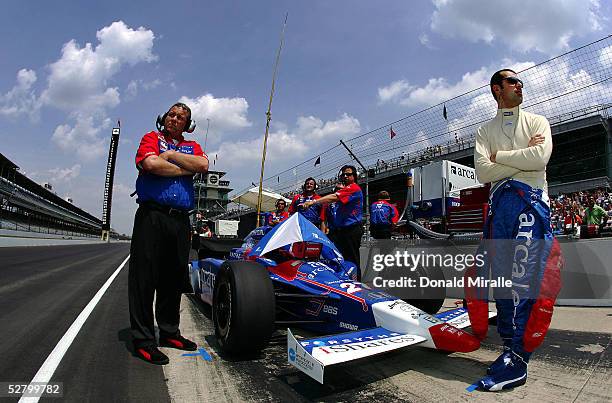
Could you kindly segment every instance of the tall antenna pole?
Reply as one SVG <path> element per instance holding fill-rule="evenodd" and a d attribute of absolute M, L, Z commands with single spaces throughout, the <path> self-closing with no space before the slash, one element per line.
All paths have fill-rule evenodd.
<path fill-rule="evenodd" d="M 207 118 L 207 126 L 205 138 L 204 149 L 205 153 L 207 151 L 206 149 L 208 134 L 209 132 L 210 120 L 211 119 Z"/>
<path fill-rule="evenodd" d="M 277 52 L 273 76 L 268 108 L 266 115 L 267 119 L 263 147 L 261 166 L 258 195 L 257 212 L 257 216 L 258 224 L 261 211 L 262 201 L 263 182 L 264 170 L 267 147 L 267 141 L 269 133 L 269 129 L 271 118 L 271 109 L 275 88 L 275 82 L 277 74 L 281 51 L 284 43 L 284 35 L 288 16 L 287 12 L 281 33 L 280 44 Z"/>

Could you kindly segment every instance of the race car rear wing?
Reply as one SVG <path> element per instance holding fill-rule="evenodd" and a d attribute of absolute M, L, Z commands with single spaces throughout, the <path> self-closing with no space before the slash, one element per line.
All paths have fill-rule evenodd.
<path fill-rule="evenodd" d="M 297 340 L 288 328 L 287 343 L 288 359 L 289 363 L 319 382 L 323 384 L 324 371 L 325 367 L 382 353 L 420 343 L 427 340 L 422 336 L 397 333 L 381 327 L 357 331 L 329 336 Z"/>

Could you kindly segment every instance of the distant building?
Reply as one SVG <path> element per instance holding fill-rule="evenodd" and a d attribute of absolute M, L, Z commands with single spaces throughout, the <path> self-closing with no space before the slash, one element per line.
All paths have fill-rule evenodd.
<path fill-rule="evenodd" d="M 210 171 L 205 174 L 196 174 L 194 178 L 195 207 L 201 216 L 200 219 L 207 219 L 218 215 L 224 213 L 229 202 L 229 194 L 233 189 L 229 187 L 231 181 L 220 179 L 227 173 L 220 171 Z"/>

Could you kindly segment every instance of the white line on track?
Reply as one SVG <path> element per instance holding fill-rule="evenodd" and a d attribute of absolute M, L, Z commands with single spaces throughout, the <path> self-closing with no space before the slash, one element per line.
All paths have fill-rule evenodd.
<path fill-rule="evenodd" d="M 34 383 L 48 383 L 56 370 L 63 357 L 78 334 L 83 325 L 93 310 L 113 281 L 125 265 L 131 256 L 129 254 L 125 259 L 98 291 L 72 324 L 47 358 L 30 383 L 30 385 Z M 37 403 L 41 397 L 22 397 L 18 403 Z"/>

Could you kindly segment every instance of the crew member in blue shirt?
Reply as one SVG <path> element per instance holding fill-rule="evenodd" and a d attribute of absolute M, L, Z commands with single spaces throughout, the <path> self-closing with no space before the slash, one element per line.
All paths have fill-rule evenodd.
<path fill-rule="evenodd" d="M 208 172 L 208 159 L 197 142 L 183 138 L 182 132 L 192 132 L 195 127 L 191 120 L 191 109 L 183 103 L 175 103 L 158 121 L 158 131 L 148 132 L 142 139 L 136 155 L 136 166 L 139 172 L 136 184 L 138 209 L 135 216 L 131 246 L 128 287 L 130 321 L 135 356 L 153 364 L 162 365 L 169 363 L 168 357 L 159 350 L 155 337 L 153 303 L 155 293 L 155 317 L 159 330 L 159 346 L 191 351 L 196 350 L 196 344 L 181 335 L 179 329 L 181 292 L 189 291 L 188 262 L 190 243 L 190 233 L 189 210 L 193 209 L 194 199 L 193 174 Z"/>
<path fill-rule="evenodd" d="M 370 210 L 370 226 L 372 237 L 376 239 L 390 239 L 392 227 L 399 220 L 399 215 L 395 206 L 389 203 L 390 197 L 388 192 L 384 190 L 378 193 L 378 200 L 371 205 Z"/>

